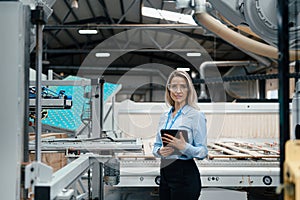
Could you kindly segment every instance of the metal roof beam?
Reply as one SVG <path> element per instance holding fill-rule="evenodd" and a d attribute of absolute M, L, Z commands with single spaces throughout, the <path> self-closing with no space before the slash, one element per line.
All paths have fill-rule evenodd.
<path fill-rule="evenodd" d="M 44 49 L 43 52 L 51 54 L 78 54 L 76 53 L 86 54 L 90 53 L 93 49 Z M 165 52 L 169 51 L 172 52 L 176 52 L 180 53 L 181 52 L 185 52 L 189 53 L 190 52 L 195 52 L 200 50 L 198 49 L 192 49 L 188 48 L 190 49 L 138 49 L 140 50 L 133 49 L 129 49 L 126 51 L 131 52 L 141 52 L 145 53 L 152 52 Z M 110 53 L 116 52 L 120 52 L 125 50 L 115 49 L 105 49 L 105 52 L 112 52 Z M 222 50 L 217 52 L 217 53 L 221 53 L 223 54 L 227 52 L 228 51 Z"/>
<path fill-rule="evenodd" d="M 125 18 L 128 12 L 133 6 L 136 2 L 138 0 L 133 0 L 127 9 L 124 13 L 122 11 L 122 16 L 121 17 L 118 21 L 117 24 L 120 24 Z"/>
<path fill-rule="evenodd" d="M 142 24 L 143 24 L 143 20 L 142 11 L 141 13 L 142 9 L 143 5 L 144 5 L 144 1 L 142 0 L 140 0 L 139 11 L 140 12 L 139 15 L 139 23 Z"/>
<path fill-rule="evenodd" d="M 53 38 L 49 41 L 48 40 L 46 44 L 45 42 L 44 49 L 46 45 L 47 47 L 49 42 L 50 44 L 51 43 L 53 39 L 54 39 L 60 43 L 58 44 L 62 44 L 60 45 L 64 46 L 62 42 L 60 42 L 62 41 L 58 39 L 57 34 L 62 30 L 56 30 L 55 33 L 49 33 L 52 37 Z M 64 17 L 62 21 L 62 23 L 64 23 L 66 19 L 67 19 L 71 12 L 70 9 L 68 12 Z M 55 16 L 54 18 L 53 16 L 54 20 L 56 20 Z"/>
<path fill-rule="evenodd" d="M 73 9 L 70 5 L 66 0 L 64 0 L 65 5 L 66 5 L 71 12 L 76 21 L 80 20 L 79 19 L 78 17 L 73 10 Z"/>
<path fill-rule="evenodd" d="M 109 19 L 111 24 L 115 24 L 114 20 L 112 19 L 108 12 L 107 6 L 104 0 L 98 0 L 98 1 L 101 5 L 104 11 L 104 13 L 107 18 L 108 19 Z"/>
<path fill-rule="evenodd" d="M 92 29 L 132 29 L 139 28 L 156 29 L 160 29 L 164 28 L 169 29 L 203 29 L 202 27 L 198 26 L 189 25 L 183 24 L 90 24 L 87 26 L 88 25 L 78 24 L 66 24 L 62 25 L 46 25 L 44 28 L 44 30 L 63 29 L 71 29 L 86 28 L 88 27 Z"/>
<path fill-rule="evenodd" d="M 53 39 L 57 41 L 61 46 L 65 46 L 65 44 L 55 35 L 57 34 L 55 34 L 50 31 L 48 32 L 47 33 L 51 35 Z M 46 45 L 47 46 L 49 42 L 46 42 L 45 46 Z M 51 44 L 51 41 L 50 42 Z"/>
<path fill-rule="evenodd" d="M 75 44 L 77 48 L 80 48 L 80 44 L 79 46 L 78 42 L 70 32 L 69 30 L 65 29 L 67 35 L 72 39 Z M 60 24 L 62 24 L 62 22 L 61 21 L 55 13 L 52 14 L 52 15 L 55 20 Z M 60 26 L 64 26 L 66 25 L 62 25 Z"/>
<path fill-rule="evenodd" d="M 91 5 L 90 0 L 88 0 L 86 1 L 89 9 L 93 17 L 93 18 L 97 18 L 96 17 L 95 13 Z"/>

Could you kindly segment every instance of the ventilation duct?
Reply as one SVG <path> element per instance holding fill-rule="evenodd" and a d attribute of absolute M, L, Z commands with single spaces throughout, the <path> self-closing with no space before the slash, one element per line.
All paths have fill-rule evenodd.
<path fill-rule="evenodd" d="M 207 13 L 203 10 L 195 10 L 194 19 L 198 24 L 200 24 L 210 31 L 212 32 L 224 40 L 230 43 L 239 48 L 241 48 L 256 54 L 270 58 L 278 59 L 278 49 L 275 47 L 249 38 L 239 33 L 234 31 Z M 300 57 L 299 52 L 297 56 L 297 52 L 291 49 L 290 54 L 290 60 L 294 60 L 298 57 Z M 260 36 L 264 34 L 258 32 L 254 32 Z M 200 5 L 204 3 L 200 0 L 199 1 Z M 295 19 L 299 16 L 297 16 L 293 18 Z M 253 23 L 255 25 L 255 18 Z M 293 44 L 295 45 L 296 39 Z M 254 2 L 260 2 L 259 0 Z M 255 29 L 260 29 L 259 27 Z M 241 20 L 241 17 L 238 18 Z M 290 3 L 290 7 L 292 6 Z M 292 2 L 295 3 L 295 1 Z"/>

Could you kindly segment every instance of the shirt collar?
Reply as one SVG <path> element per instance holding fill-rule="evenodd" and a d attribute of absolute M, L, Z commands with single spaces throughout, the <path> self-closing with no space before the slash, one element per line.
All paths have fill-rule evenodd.
<path fill-rule="evenodd" d="M 183 107 L 183 108 L 181 112 L 183 113 L 181 114 L 186 114 L 187 112 L 191 110 L 191 106 L 187 104 Z M 170 112 L 170 108 L 165 114 L 167 117 L 169 112 Z"/>
<path fill-rule="evenodd" d="M 191 105 L 190 107 L 187 103 L 183 108 L 182 110 L 182 114 L 186 114 L 187 112 L 191 110 Z"/>

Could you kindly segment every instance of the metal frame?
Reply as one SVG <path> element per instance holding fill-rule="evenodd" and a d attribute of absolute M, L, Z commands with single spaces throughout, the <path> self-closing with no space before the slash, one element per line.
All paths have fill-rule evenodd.
<path fill-rule="evenodd" d="M 223 152 L 219 152 L 219 155 L 224 155 L 224 157 L 207 158 L 203 160 L 195 160 L 200 172 L 203 187 L 222 187 L 226 188 L 261 187 L 275 187 L 279 185 L 279 153 L 277 144 L 273 143 L 271 139 L 266 140 L 224 139 L 219 142 L 215 142 L 215 144 L 230 144 L 236 141 L 240 141 L 236 146 L 242 146 L 237 149 L 233 147 L 226 149 L 231 151 L 231 153 L 224 148 Z M 160 176 L 160 160 L 150 156 L 142 156 L 131 154 L 119 154 L 116 156 L 120 159 L 121 169 L 120 183 L 115 187 L 158 187 Z M 209 144 L 209 154 L 219 150 L 213 148 L 211 144 Z M 249 146 L 253 146 L 250 149 Z"/>
<path fill-rule="evenodd" d="M 222 166 L 218 167 L 202 167 L 201 162 L 197 162 L 201 176 L 202 186 L 205 187 L 271 187 L 275 187 L 279 185 L 279 167 L 235 167 L 237 166 L 226 167 Z M 155 181 L 158 180 L 159 182 L 159 166 L 155 167 L 148 167 L 144 164 L 143 168 L 139 167 L 127 167 L 121 166 L 120 183 L 114 187 L 158 187 L 158 183 Z"/>
<path fill-rule="evenodd" d="M 279 87 L 278 91 L 279 101 L 279 109 L 280 131 L 280 152 L 282 152 L 280 155 L 280 184 L 283 185 L 284 181 L 284 171 L 285 151 L 285 147 L 286 143 L 290 138 L 290 123 L 289 110 L 291 107 L 289 104 L 289 87 L 290 89 L 289 82 L 289 29 L 288 25 L 289 21 L 289 8 L 288 3 L 284 0 L 277 0 L 278 4 L 277 12 L 279 13 L 277 18 L 278 32 L 278 51 L 280 56 L 278 56 L 278 63 L 279 81 L 278 83 Z M 287 191 L 281 191 L 280 199 L 283 199 L 284 193 Z"/>
<path fill-rule="evenodd" d="M 213 114 L 222 113 L 279 113 L 279 104 L 277 103 L 198 103 L 199 106 L 204 113 L 215 113 Z M 158 114 L 164 112 L 161 110 L 154 110 L 150 108 L 157 106 L 161 107 L 165 107 L 166 111 L 168 109 L 164 103 L 145 103 L 141 104 L 137 103 L 133 103 L 131 104 L 127 104 L 130 106 L 127 108 L 120 108 L 116 111 L 120 114 L 136 114 L 147 113 L 152 114 L 156 113 Z M 118 106 L 117 102 L 115 106 Z"/>
<path fill-rule="evenodd" d="M 71 108 L 72 104 L 72 100 L 64 99 L 41 99 L 41 108 L 44 109 L 67 109 Z M 35 107 L 35 99 L 30 99 L 29 102 L 29 107 L 32 111 Z"/>
<path fill-rule="evenodd" d="M 77 196 L 74 191 L 76 188 L 71 188 L 72 185 L 74 187 L 74 182 L 79 181 L 80 186 L 83 187 L 82 182 L 80 185 L 80 179 L 85 172 L 90 169 L 94 169 L 93 178 L 92 192 L 94 197 L 98 197 L 99 199 L 103 199 L 103 186 L 100 185 L 103 184 L 103 178 L 102 174 L 103 168 L 103 163 L 108 160 L 112 156 L 102 156 L 91 154 L 83 154 L 73 161 L 53 174 L 49 173 L 50 172 L 44 164 L 40 163 L 33 163 L 26 166 L 26 175 L 27 180 L 31 180 L 35 179 L 35 182 L 31 181 L 34 185 L 31 185 L 35 200 L 48 200 L 57 199 L 55 200 L 63 199 L 67 199 L 66 196 L 70 199 Z M 79 194 L 78 197 L 81 198 L 85 196 L 89 196 L 91 194 L 86 194 L 88 190 L 83 190 L 84 194 Z M 100 173 L 94 173 L 98 169 Z"/>
<path fill-rule="evenodd" d="M 102 127 L 106 120 L 109 114 L 109 112 L 114 111 L 114 97 L 121 89 L 121 84 L 109 97 L 107 100 L 111 100 L 112 104 L 106 113 L 102 113 L 102 120 L 100 126 L 99 125 L 99 121 L 101 112 L 103 112 L 103 102 L 103 95 L 104 94 L 100 95 L 100 100 L 96 98 L 92 98 L 92 122 L 91 120 L 92 126 L 92 133 L 100 133 L 100 128 L 103 129 Z M 81 87 L 88 86 L 92 86 L 92 94 L 98 94 L 100 93 L 99 89 L 99 85 L 98 80 L 96 85 L 92 85 L 93 80 L 89 79 L 84 79 L 80 80 L 44 80 L 40 83 L 45 86 L 83 86 Z M 42 109 L 67 109 L 71 108 L 72 104 L 72 100 L 64 99 L 41 99 Z M 86 127 L 90 125 L 90 124 L 85 125 L 81 124 L 83 125 L 75 132 L 75 136 L 80 135 Z M 34 110 L 35 99 L 30 99 L 30 108 Z M 112 127 L 115 132 L 113 123 L 114 119 L 114 113 L 112 113 Z M 95 134 L 93 134 L 91 135 L 95 138 L 100 136 Z M 34 81 L 30 81 L 30 85 L 34 85 L 35 83 Z M 87 135 L 90 137 L 90 134 Z M 102 86 L 103 88 L 103 83 Z"/>
<path fill-rule="evenodd" d="M 93 141 L 88 139 L 86 139 L 62 138 L 64 139 L 46 139 L 41 142 L 41 149 L 44 151 L 65 151 L 69 149 L 79 150 L 86 151 L 108 151 L 106 150 L 113 151 L 127 151 L 125 150 L 132 151 L 142 151 L 143 147 L 143 145 L 140 139 L 123 139 L 119 138 L 115 139 L 112 142 L 110 139 L 102 138 L 92 138 L 96 140 Z M 34 143 L 30 143 L 29 148 L 31 151 L 35 149 L 35 145 Z"/>

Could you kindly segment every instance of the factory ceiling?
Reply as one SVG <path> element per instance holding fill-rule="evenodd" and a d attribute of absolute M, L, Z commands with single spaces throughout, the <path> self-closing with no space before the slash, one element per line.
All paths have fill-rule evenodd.
<path fill-rule="evenodd" d="M 132 48 L 130 45 L 119 48 L 113 48 L 101 49 L 107 53 L 111 53 L 118 52 L 120 56 L 113 59 L 106 68 L 105 74 L 112 74 L 116 75 L 124 73 L 126 70 L 140 66 L 149 63 L 157 63 L 174 68 L 181 67 L 195 67 L 188 61 L 177 55 L 177 53 L 189 53 L 193 50 L 190 45 L 187 45 L 187 40 L 192 40 L 199 44 L 201 48 L 205 49 L 211 60 L 220 61 L 255 60 L 248 53 L 237 48 L 196 24 L 189 24 L 163 19 L 148 17 L 142 14 L 143 7 L 165 10 L 190 15 L 192 10 L 187 8 L 181 9 L 177 9 L 174 1 L 156 0 L 80 0 L 76 1 L 70 0 L 58 0 L 52 7 L 53 11 L 43 29 L 43 55 L 44 65 L 43 69 L 46 74 L 47 69 L 51 69 L 58 74 L 62 73 L 65 75 L 72 74 L 76 74 L 89 54 L 98 46 L 102 44 L 110 38 L 115 37 L 115 40 L 126 31 L 127 33 L 127 40 L 132 40 L 132 37 L 136 38 L 138 34 L 133 34 L 132 31 L 137 30 L 141 31 L 146 30 L 152 31 L 148 39 L 153 42 L 152 46 L 147 46 L 139 45 Z M 79 31 L 84 29 L 97 30 L 97 34 L 90 35 L 79 34 Z M 169 33 L 172 33 L 184 35 L 184 39 L 176 39 Z M 221 74 L 229 69 L 227 68 L 221 68 Z M 157 33 L 165 29 L 168 34 Z M 171 46 L 175 39 L 176 41 L 176 47 Z M 235 27 L 227 24 L 231 29 L 235 30 Z M 142 37 L 139 41 L 145 41 Z M 218 15 L 217 11 L 212 11 Z M 253 38 L 254 36 L 246 35 Z"/>

